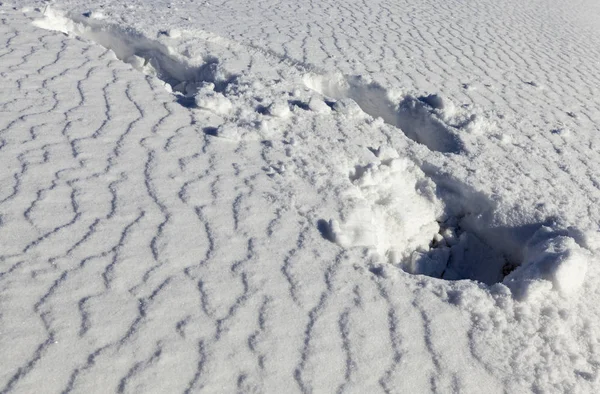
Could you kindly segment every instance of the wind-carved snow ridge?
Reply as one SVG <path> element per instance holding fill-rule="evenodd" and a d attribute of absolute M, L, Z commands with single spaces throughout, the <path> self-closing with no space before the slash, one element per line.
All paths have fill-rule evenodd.
<path fill-rule="evenodd" d="M 454 114 L 454 107 L 437 95 L 418 97 L 398 94 L 388 90 L 379 84 L 362 76 L 325 75 L 307 74 L 304 78 L 304 82 L 307 87 L 323 95 L 340 101 L 333 103 L 334 107 L 344 106 L 344 100 L 351 99 L 366 113 L 375 118 L 381 118 L 386 123 L 402 130 L 407 137 L 426 146 L 431 150 L 447 153 L 460 153 L 463 149 L 460 139 L 453 127 L 446 123 L 445 118 Z M 463 126 L 470 122 L 466 122 Z"/>
<path fill-rule="evenodd" d="M 355 166 L 348 175 L 354 187 L 346 196 L 348 203 L 342 213 L 342 221 L 332 220 L 327 225 L 320 223 L 320 227 L 330 240 L 344 247 L 367 247 L 377 252 L 386 262 L 412 274 L 429 276 L 447 280 L 475 280 L 488 285 L 503 283 L 511 289 L 515 297 L 522 299 L 535 298 L 554 290 L 568 297 L 581 287 L 585 278 L 590 252 L 579 245 L 569 231 L 557 229 L 552 221 L 515 227 L 496 225 L 494 219 L 495 204 L 485 196 L 456 181 L 440 177 L 430 178 L 414 162 L 400 156 L 393 148 L 383 146 L 376 149 L 370 148 L 376 158 L 369 164 Z"/>
<path fill-rule="evenodd" d="M 219 65 L 219 59 L 212 57 L 205 57 L 202 64 L 194 65 L 171 48 L 155 40 L 150 39 L 134 30 L 115 25 L 106 25 L 84 16 L 71 18 L 47 6 L 44 12 L 44 18 L 34 21 L 34 25 L 43 29 L 60 31 L 68 35 L 80 36 L 95 42 L 112 51 L 119 60 L 129 64 L 135 69 L 149 75 L 154 76 L 164 82 L 167 89 L 177 94 L 179 103 L 185 106 L 190 106 L 194 104 L 193 97 L 200 90 L 211 84 L 211 90 L 222 92 L 235 77 L 224 71 Z"/>

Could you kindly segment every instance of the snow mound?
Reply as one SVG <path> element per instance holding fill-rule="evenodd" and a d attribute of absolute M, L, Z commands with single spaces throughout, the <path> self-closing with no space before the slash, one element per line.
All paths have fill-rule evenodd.
<path fill-rule="evenodd" d="M 580 289 L 586 277 L 590 252 L 579 246 L 573 238 L 568 236 L 566 232 L 556 231 L 543 225 L 533 236 L 526 245 L 524 263 L 508 276 L 504 282 L 513 292 L 517 297 L 525 299 L 541 297 L 550 288 L 565 296 L 573 295 Z"/>
<path fill-rule="evenodd" d="M 436 218 L 441 211 L 441 205 L 434 199 L 434 185 L 415 164 L 405 158 L 400 158 L 395 150 L 380 148 L 377 152 L 377 160 L 364 166 L 357 166 L 350 172 L 350 179 L 355 187 L 349 197 L 350 206 L 345 215 L 345 220 L 340 223 L 335 220 L 330 221 L 332 239 L 341 246 L 362 246 L 374 248 L 380 255 L 386 256 L 390 264 L 407 260 L 415 249 L 426 250 L 431 240 L 431 236 L 439 227 Z"/>

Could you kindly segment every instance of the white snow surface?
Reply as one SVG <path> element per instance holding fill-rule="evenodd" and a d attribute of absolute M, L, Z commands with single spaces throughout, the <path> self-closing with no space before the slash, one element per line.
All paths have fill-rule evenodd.
<path fill-rule="evenodd" d="M 0 3 L 0 294 L 0 393 L 177 393 L 334 393 L 600 393 L 600 73 L 600 7 L 596 1 L 448 0 L 298 1 L 28 0 Z"/>

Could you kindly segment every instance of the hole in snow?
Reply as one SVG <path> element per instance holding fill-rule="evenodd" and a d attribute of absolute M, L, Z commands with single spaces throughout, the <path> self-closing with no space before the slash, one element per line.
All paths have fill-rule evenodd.
<path fill-rule="evenodd" d="M 448 280 L 459 280 L 466 279 L 475 280 L 489 285 L 500 282 L 520 265 L 523 257 L 518 253 L 508 253 L 501 243 L 507 241 L 503 233 L 515 235 L 520 230 L 510 229 L 491 228 L 486 229 L 470 227 L 467 222 L 478 215 L 469 214 L 461 219 L 453 216 L 443 221 L 439 221 L 439 231 L 433 235 L 428 248 L 414 251 L 409 259 L 399 262 L 400 267 L 410 273 L 430 276 Z M 540 224 L 532 227 L 539 228 Z M 483 226 L 480 222 L 477 226 Z"/>
<path fill-rule="evenodd" d="M 536 233 L 545 226 L 552 226 L 552 220 L 543 223 L 539 222 L 513 227 L 494 224 L 494 203 L 486 196 L 457 181 L 437 175 L 431 174 L 435 190 L 434 201 L 442 205 L 442 214 L 435 217 L 435 231 L 430 233 L 428 245 L 418 247 L 411 251 L 410 256 L 395 260 L 388 252 L 388 261 L 393 264 L 412 274 L 424 275 L 447 280 L 461 280 L 466 279 L 478 281 L 488 285 L 502 282 L 528 260 L 528 243 Z"/>
<path fill-rule="evenodd" d="M 556 229 L 552 220 L 513 227 L 491 225 L 491 212 L 486 215 L 469 215 L 459 220 L 453 219 L 442 224 L 428 251 L 413 252 L 407 271 L 417 274 L 422 274 L 449 280 L 468 279 L 476 280 L 489 285 L 501 282 L 510 288 L 513 295 L 520 300 L 534 299 L 546 296 L 549 291 L 555 291 L 565 296 L 570 296 L 580 289 L 586 278 L 589 261 L 592 255 L 578 240 L 577 229 Z"/>
<path fill-rule="evenodd" d="M 291 106 L 296 107 L 297 107 L 303 110 L 308 111 L 310 110 L 310 108 L 308 104 L 300 100 L 289 100 L 288 102 Z"/>
<path fill-rule="evenodd" d="M 391 99 L 388 91 L 377 83 L 365 81 L 362 77 L 357 77 L 306 75 L 304 79 L 305 86 L 323 95 L 337 100 L 352 99 L 360 108 L 364 112 L 374 118 L 382 118 L 384 122 L 401 130 L 408 138 L 425 145 L 431 150 L 447 153 L 460 153 L 463 149 L 462 144 L 452 127 L 446 124 L 435 112 L 445 111 L 445 103 L 439 96 L 433 95 L 418 98 L 408 95 L 398 100 Z"/>
<path fill-rule="evenodd" d="M 338 220 L 320 221 L 317 225 L 323 237 L 344 247 L 365 247 L 381 256 L 384 261 L 409 273 L 449 280 L 471 279 L 490 285 L 501 282 L 508 286 L 516 297 L 523 298 L 553 290 L 569 294 L 580 288 L 585 278 L 590 252 L 586 250 L 584 240 L 576 229 L 560 230 L 552 219 L 516 226 L 508 226 L 498 223 L 495 218 L 496 204 L 487 196 L 458 181 L 441 174 L 435 169 L 421 168 L 389 147 L 369 148 L 376 158 L 368 165 L 357 165 L 350 169 L 349 179 L 352 184 L 345 193 Z"/>
<path fill-rule="evenodd" d="M 322 219 L 321 219 L 317 221 L 317 228 L 323 238 L 329 241 L 334 242 L 334 236 L 331 231 L 329 224 L 326 220 Z"/>

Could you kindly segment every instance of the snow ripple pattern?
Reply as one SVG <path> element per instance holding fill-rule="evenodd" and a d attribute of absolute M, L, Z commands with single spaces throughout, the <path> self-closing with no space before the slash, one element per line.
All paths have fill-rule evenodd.
<path fill-rule="evenodd" d="M 581 229 L 524 213 L 529 222 L 500 225 L 511 205 L 491 194 L 478 191 L 444 172 L 448 167 L 458 171 L 477 161 L 477 122 L 436 95 L 400 94 L 364 77 L 339 76 L 331 86 L 305 62 L 297 62 L 211 35 L 184 38 L 207 53 L 190 59 L 145 36 L 108 26 L 110 41 L 82 34 L 74 40 L 71 18 L 40 30 L 27 15 L 2 3 L 0 69 L 5 87 L 0 93 L 0 245 L 0 392 L 277 392 L 481 392 L 591 392 L 599 391 L 598 307 L 579 293 L 597 295 L 594 239 Z M 463 272 L 458 262 L 477 262 L 491 250 L 500 272 L 508 259 L 521 267 L 484 281 L 471 265 Z M 378 233 L 392 227 L 412 241 L 397 244 L 389 237 L 353 237 L 357 232 Z M 412 227 L 397 214 L 408 205 L 425 219 Z M 443 277 L 450 267 L 456 280 L 476 275 L 489 285 L 474 281 L 448 281 L 404 272 Z M 396 4 L 360 4 L 375 19 Z M 318 44 L 328 49 L 360 44 L 334 36 L 336 42 Z M 576 178 L 568 183 L 585 190 L 590 179 Z M 374 223 L 361 221 L 361 212 L 376 212 Z M 480 250 L 479 256 L 460 258 L 468 251 Z M 534 182 L 528 177 L 515 177 L 515 182 Z M 114 47 L 115 30 L 123 47 Z M 538 163 L 555 172 L 551 161 Z"/>

